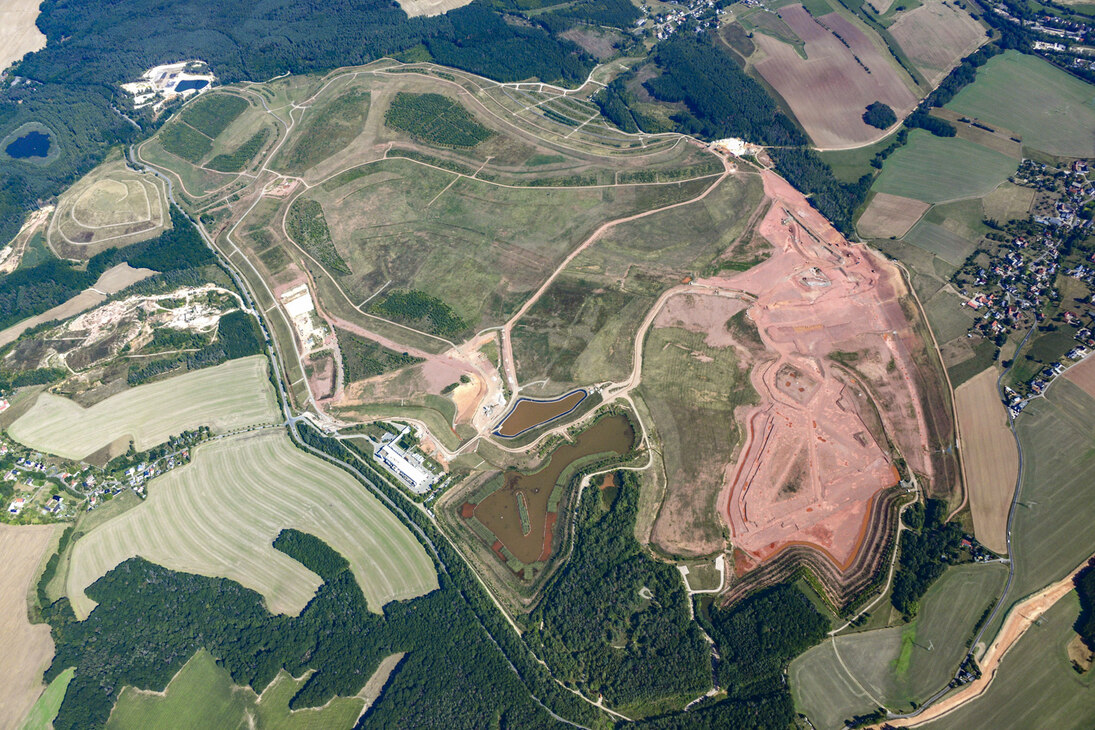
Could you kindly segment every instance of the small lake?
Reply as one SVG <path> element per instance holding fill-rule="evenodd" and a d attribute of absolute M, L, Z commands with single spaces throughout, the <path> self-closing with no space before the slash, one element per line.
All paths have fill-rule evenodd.
<path fill-rule="evenodd" d="M 204 79 L 189 79 L 178 82 L 174 89 L 175 93 L 180 93 L 191 90 L 199 90 L 206 87 L 209 82 Z"/>
<path fill-rule="evenodd" d="M 512 438 L 532 429 L 568 414 L 574 410 L 588 395 L 587 391 L 580 389 L 553 400 L 537 400 L 525 398 L 519 398 L 510 413 L 494 433 L 504 438 Z"/>
<path fill-rule="evenodd" d="M 7 146 L 5 150 L 6 154 L 15 159 L 24 159 L 33 157 L 44 158 L 48 155 L 51 143 L 49 134 L 36 131 L 32 131 L 19 137 Z"/>
<path fill-rule="evenodd" d="M 474 515 L 517 559 L 526 564 L 546 560 L 551 554 L 556 513 L 549 510 L 552 494 L 561 475 L 573 462 L 593 454 L 626 454 L 634 444 L 635 432 L 628 418 L 620 414 L 602 418 L 589 428 L 579 434 L 576 442 L 563 444 L 551 454 L 550 461 L 539 470 L 531 474 L 524 474 L 514 471 L 507 472 L 502 486 L 474 507 Z M 529 531 L 525 532 L 518 502 L 518 494 L 525 501 Z"/>

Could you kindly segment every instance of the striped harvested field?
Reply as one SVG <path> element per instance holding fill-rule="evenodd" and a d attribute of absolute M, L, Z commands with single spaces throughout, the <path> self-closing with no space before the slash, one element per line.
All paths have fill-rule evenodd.
<path fill-rule="evenodd" d="M 962 444 L 962 456 L 976 538 L 994 552 L 1005 554 L 1007 550 L 1006 535 L 1007 518 L 1018 472 L 1018 453 L 1014 438 L 1007 426 L 1007 417 L 996 390 L 996 368 L 988 368 L 955 389 L 955 407 L 959 421 Z"/>
<path fill-rule="evenodd" d="M 148 449 L 183 431 L 206 425 L 219 432 L 275 421 L 277 414 L 272 387 L 267 378 L 267 364 L 264 356 L 251 356 L 127 390 L 86 408 L 66 398 L 44 393 L 30 410 L 11 425 L 9 435 L 17 441 L 34 449 L 71 459 L 82 459 L 119 439 L 132 439 L 137 450 Z"/>
<path fill-rule="evenodd" d="M 0 684 L 0 728 L 17 728 L 44 689 L 42 674 L 52 659 L 54 647 L 49 628 L 46 624 L 30 625 L 27 612 L 27 593 L 33 582 L 42 558 L 54 543 L 54 536 L 59 527 L 53 525 L 23 526 L 0 525 L 0 552 L 6 563 L 6 568 L 0 576 L 0 643 L 4 648 L 0 652 L 0 675 L 5 679 Z"/>
<path fill-rule="evenodd" d="M 985 29 L 965 10 L 941 0 L 925 0 L 922 4 L 903 14 L 888 30 L 915 66 L 928 80 L 933 87 L 939 83 L 961 58 L 971 53 L 987 40 Z"/>
<path fill-rule="evenodd" d="M 295 528 L 319 537 L 347 559 L 372 611 L 379 612 L 386 602 L 420 596 L 438 587 L 434 564 L 408 529 L 365 487 L 341 469 L 295 448 L 283 431 L 271 429 L 228 437 L 196 447 L 193 461 L 150 482 L 146 502 L 91 531 L 74 545 L 65 589 L 78 616 L 86 616 L 95 605 L 83 590 L 124 560 L 137 555 L 174 570 L 228 578 L 263 594 L 270 611 L 296 614 L 306 605 L 321 582 L 319 577 L 270 545 L 282 528 Z"/>

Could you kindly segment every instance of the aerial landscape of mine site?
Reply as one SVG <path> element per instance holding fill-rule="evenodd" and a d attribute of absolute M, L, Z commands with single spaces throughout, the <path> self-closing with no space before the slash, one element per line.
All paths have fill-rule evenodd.
<path fill-rule="evenodd" d="M 0 730 L 142 729 L 581 728 L 588 730 L 1087 729 L 1095 727 L 1095 107 L 1095 6 L 1072 0 L 311 0 L 79 3 L 0 0 L 0 550 Z"/>

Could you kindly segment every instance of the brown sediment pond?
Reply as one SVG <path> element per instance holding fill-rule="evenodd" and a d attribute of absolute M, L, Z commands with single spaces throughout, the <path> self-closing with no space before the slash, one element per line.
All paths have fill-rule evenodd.
<path fill-rule="evenodd" d="M 559 477 L 575 461 L 591 455 L 613 453 L 622 456 L 632 448 L 635 438 L 635 432 L 629 420 L 620 414 L 603 418 L 579 435 L 576 442 L 564 444 L 553 452 L 548 463 L 535 473 L 527 474 L 511 471 L 506 473 L 503 485 L 484 499 L 475 507 L 474 515 L 505 547 L 518 560 L 527 564 L 544 560 L 550 555 L 556 513 L 548 508 Z M 517 494 L 525 501 L 530 529 L 526 535 L 523 530 Z"/>
<path fill-rule="evenodd" d="M 589 395 L 585 389 L 579 389 L 553 400 L 539 400 L 520 398 L 496 431 L 496 435 L 506 438 L 513 438 L 534 428 L 566 415 L 575 409 Z"/>

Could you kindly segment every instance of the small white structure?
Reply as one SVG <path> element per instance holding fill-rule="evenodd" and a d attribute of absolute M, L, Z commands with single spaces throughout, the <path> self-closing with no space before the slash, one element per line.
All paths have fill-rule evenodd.
<path fill-rule="evenodd" d="M 8 511 L 14 515 L 19 515 L 26 503 L 26 498 L 22 497 L 17 497 L 10 503 Z"/>
<path fill-rule="evenodd" d="M 740 157 L 750 154 L 758 154 L 763 148 L 759 145 L 748 143 L 741 139 L 737 138 L 725 138 L 711 142 L 711 147 L 718 151 L 721 151 L 735 156 Z"/>
<path fill-rule="evenodd" d="M 306 351 L 322 343 L 327 333 L 324 327 L 315 325 L 315 307 L 307 282 L 284 292 L 281 296 L 283 307 L 297 330 Z"/>

